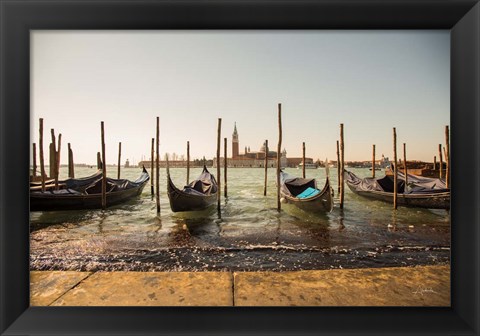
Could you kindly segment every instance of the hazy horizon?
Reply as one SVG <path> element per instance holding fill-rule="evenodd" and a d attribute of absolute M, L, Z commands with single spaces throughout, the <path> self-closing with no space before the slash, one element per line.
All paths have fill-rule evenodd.
<path fill-rule="evenodd" d="M 336 142 L 339 138 L 339 123 L 345 126 L 345 161 L 371 161 L 372 144 L 376 144 L 376 157 L 393 157 L 392 127 L 396 127 L 398 157 L 403 159 L 403 143 L 407 143 L 407 160 L 433 161 L 433 156 L 438 156 L 438 144 L 445 144 L 444 126 L 450 124 L 450 34 L 449 30 L 387 31 L 48 31 L 31 31 L 31 142 L 38 142 L 38 118 L 44 118 L 44 154 L 47 162 L 51 128 L 62 135 L 61 164 L 67 163 L 67 143 L 71 143 L 75 163 L 96 164 L 96 154 L 100 149 L 100 121 L 105 122 L 107 164 L 117 164 L 118 142 L 122 141 L 122 165 L 128 159 L 133 164 L 150 157 L 151 138 L 155 137 L 156 116 L 160 117 L 160 153 L 162 160 L 165 153 L 186 155 L 186 144 L 189 140 L 191 160 L 215 157 L 216 151 L 218 118 L 222 118 L 221 153 L 223 157 L 223 138 L 228 138 L 228 156 L 231 157 L 231 141 L 235 121 L 238 129 L 241 154 L 246 146 L 257 152 L 267 138 L 270 149 L 276 151 L 278 138 L 277 105 L 282 104 L 283 149 L 287 150 L 287 157 L 301 157 L 302 141 L 306 143 L 306 156 L 322 160 L 336 160 Z"/>

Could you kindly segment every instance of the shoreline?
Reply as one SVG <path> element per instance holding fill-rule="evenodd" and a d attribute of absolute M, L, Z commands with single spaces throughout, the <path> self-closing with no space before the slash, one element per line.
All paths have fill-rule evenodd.
<path fill-rule="evenodd" d="M 253 272 L 100 272 L 56 271 L 30 271 L 30 306 L 37 306 L 441 306 L 450 307 L 450 265 L 445 265 L 425 266 L 321 270 L 274 272 L 263 271 Z"/>

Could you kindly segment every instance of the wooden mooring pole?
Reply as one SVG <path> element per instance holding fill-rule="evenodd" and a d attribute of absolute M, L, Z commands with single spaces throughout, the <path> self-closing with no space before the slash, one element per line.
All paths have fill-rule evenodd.
<path fill-rule="evenodd" d="M 281 109 L 281 103 L 279 103 L 278 106 L 278 118 L 279 136 L 277 150 L 277 167 L 276 171 L 277 187 L 277 211 L 280 212 L 281 210 L 280 189 L 280 183 L 281 155 L 282 133 Z"/>
<path fill-rule="evenodd" d="M 187 170 L 186 185 L 190 184 L 189 183 L 190 166 L 190 145 L 188 140 L 187 142 Z"/>
<path fill-rule="evenodd" d="M 340 171 L 341 167 L 340 156 L 339 146 L 339 142 L 337 139 L 336 144 L 337 152 L 337 176 L 338 194 L 340 194 Z"/>
<path fill-rule="evenodd" d="M 408 175 L 406 154 L 406 143 L 403 143 L 403 153 L 404 169 L 405 181 L 405 185 L 404 190 L 407 191 L 408 181 Z"/>
<path fill-rule="evenodd" d="M 160 172 L 159 174 L 160 163 L 159 142 L 159 137 L 160 133 L 159 126 L 159 117 L 156 117 L 156 176 L 155 180 L 156 186 L 156 205 L 157 215 L 160 214 L 160 199 L 159 184 L 159 180 Z"/>
<path fill-rule="evenodd" d="M 227 138 L 224 138 L 224 196 L 226 199 L 227 195 Z"/>
<path fill-rule="evenodd" d="M 55 183 L 55 190 L 57 190 L 58 186 L 58 178 L 56 173 L 56 169 L 57 163 L 56 165 L 57 160 L 56 141 L 54 129 L 51 129 L 51 137 L 52 141 L 51 146 L 51 155 L 50 159 L 51 165 L 50 167 L 51 177 L 54 177 Z"/>
<path fill-rule="evenodd" d="M 151 175 L 151 191 L 152 199 L 153 201 L 154 191 L 154 148 L 155 138 L 152 138 L 151 141 Z"/>
<path fill-rule="evenodd" d="M 217 198 L 217 209 L 220 214 L 221 193 L 221 175 L 220 177 L 221 172 L 220 165 L 221 165 L 220 161 L 220 157 L 221 137 L 221 125 L 222 119 L 218 118 L 217 139 L 217 150 L 216 154 L 217 172 L 217 181 L 218 185 Z"/>
<path fill-rule="evenodd" d="M 117 175 L 117 179 L 120 179 L 121 165 L 121 142 L 119 142 L 118 159 Z"/>
<path fill-rule="evenodd" d="M 106 167 L 105 144 L 104 123 L 102 120 L 101 122 L 101 141 L 102 161 L 102 209 L 106 209 L 107 204 L 106 199 L 107 178 Z"/>
<path fill-rule="evenodd" d="M 398 182 L 398 174 L 397 155 L 397 148 L 396 143 L 397 139 L 396 132 L 396 128 L 393 128 L 393 141 L 394 161 L 394 197 L 393 199 L 394 203 L 394 207 L 395 211 L 397 208 L 397 204 Z"/>
<path fill-rule="evenodd" d="M 61 139 L 62 135 L 60 132 L 58 139 L 58 145 L 56 153 L 56 161 L 55 170 L 56 168 L 55 175 L 56 179 L 55 184 L 55 189 L 58 190 L 59 190 L 58 180 L 59 180 L 60 161 L 61 147 Z"/>
<path fill-rule="evenodd" d="M 305 142 L 303 142 L 302 145 L 302 177 L 305 178 L 306 178 L 306 174 L 305 161 L 305 150 L 306 152 L 305 146 Z"/>
<path fill-rule="evenodd" d="M 344 182 L 344 170 L 345 172 L 344 163 L 344 123 L 340 124 L 340 157 L 341 161 L 340 176 L 340 209 L 344 209 L 344 194 L 345 190 L 344 187 L 345 183 Z"/>
<path fill-rule="evenodd" d="M 375 178 L 375 144 L 373 144 L 372 153 L 372 178 Z"/>
<path fill-rule="evenodd" d="M 268 146 L 268 140 L 265 140 L 265 168 L 265 178 L 264 185 L 264 189 L 263 193 L 265 197 L 267 193 L 267 181 L 268 163 L 268 151 L 269 153 Z"/>
<path fill-rule="evenodd" d="M 445 147 L 446 151 L 445 155 L 446 167 L 446 187 L 449 188 L 450 188 L 450 152 L 449 133 L 449 127 L 447 124 L 445 127 L 445 142 L 446 140 Z"/>
<path fill-rule="evenodd" d="M 56 155 L 55 148 L 55 144 L 51 142 L 49 145 L 49 176 L 50 178 L 54 178 L 55 174 L 55 159 Z"/>
<path fill-rule="evenodd" d="M 434 159 L 433 170 L 436 170 L 437 162 L 436 160 L 436 156 L 434 156 Z"/>
<path fill-rule="evenodd" d="M 439 171 L 439 178 L 442 178 L 443 176 L 443 165 L 442 148 L 442 144 L 439 144 L 439 161 L 440 159 L 439 166 L 440 164 Z"/>
<path fill-rule="evenodd" d="M 45 192 L 45 168 L 44 161 L 43 142 L 43 118 L 39 118 L 39 141 L 40 169 L 41 178 L 42 186 L 42 192 Z"/>
<path fill-rule="evenodd" d="M 33 168 L 32 175 L 34 177 L 36 177 L 36 172 L 37 168 L 36 161 L 36 145 L 34 142 L 32 146 L 33 154 L 32 152 L 33 165 L 32 170 Z"/>
<path fill-rule="evenodd" d="M 71 145 L 72 144 L 68 143 L 68 176 L 69 178 L 73 178 L 75 177 L 74 168 L 73 149 L 72 151 Z"/>
<path fill-rule="evenodd" d="M 102 169 L 102 164 L 101 153 L 99 152 L 97 152 L 97 169 Z"/>

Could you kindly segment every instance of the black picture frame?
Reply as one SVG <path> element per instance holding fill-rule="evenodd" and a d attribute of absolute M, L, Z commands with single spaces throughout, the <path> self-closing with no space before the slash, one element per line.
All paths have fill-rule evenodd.
<path fill-rule="evenodd" d="M 112 0 L 92 1 L 0 0 L 1 28 L 0 203 L 0 332 L 4 335 L 92 335 L 148 334 L 245 335 L 261 334 L 284 335 L 321 334 L 350 335 L 356 334 L 471 335 L 479 334 L 479 171 L 479 156 L 480 4 L 471 0 L 386 0 L 382 1 L 350 0 L 327 1 L 319 0 L 222 1 L 214 0 L 196 1 Z M 33 29 L 451 29 L 451 84 L 452 234 L 452 306 L 448 308 L 306 308 L 224 308 L 120 307 L 114 308 L 86 307 L 29 307 L 29 203 L 28 188 L 30 132 L 29 31 Z"/>

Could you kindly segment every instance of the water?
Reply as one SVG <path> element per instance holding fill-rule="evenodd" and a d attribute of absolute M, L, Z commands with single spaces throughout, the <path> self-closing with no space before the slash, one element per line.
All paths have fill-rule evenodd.
<path fill-rule="evenodd" d="M 305 213 L 289 204 L 282 204 L 281 214 L 276 209 L 275 169 L 268 169 L 267 197 L 263 197 L 264 168 L 233 168 L 228 170 L 228 199 L 222 198 L 221 217 L 215 207 L 198 213 L 173 213 L 170 209 L 167 195 L 165 169 L 161 170 L 161 215 L 157 217 L 155 201 L 151 198 L 149 181 L 141 196 L 125 204 L 102 210 L 51 212 L 31 212 L 31 270 L 70 270 L 93 271 L 103 270 L 168 271 L 246 271 L 269 270 L 275 271 L 315 269 L 381 267 L 441 264 L 450 262 L 450 217 L 448 211 L 400 208 L 395 212 L 390 204 L 366 199 L 353 194 L 346 186 L 344 211 L 339 210 L 337 195 L 335 195 L 335 209 L 330 213 L 321 216 Z M 180 187 L 186 183 L 186 168 L 170 169 L 175 184 Z M 316 177 L 320 188 L 325 184 L 325 169 L 306 170 L 307 177 Z M 142 173 L 140 168 L 122 168 L 122 177 L 134 180 Z M 95 172 L 95 168 L 76 168 L 76 176 L 86 176 Z M 367 169 L 350 169 L 358 176 L 368 176 L 372 173 Z M 331 169 L 331 182 L 337 192 L 336 169 Z M 189 174 L 195 178 L 202 169 L 194 167 Z M 116 176 L 116 167 L 107 169 L 110 176 Z M 287 169 L 290 174 L 301 175 L 301 170 Z M 60 178 L 66 178 L 66 169 L 62 168 Z M 384 172 L 375 172 L 379 176 Z M 210 171 L 215 174 L 216 168 Z"/>

